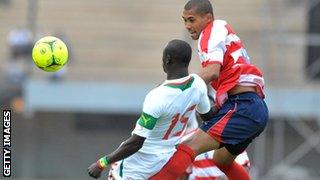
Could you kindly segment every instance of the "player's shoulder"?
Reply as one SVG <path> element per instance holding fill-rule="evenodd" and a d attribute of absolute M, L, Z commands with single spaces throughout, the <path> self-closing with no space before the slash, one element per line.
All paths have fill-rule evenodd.
<path fill-rule="evenodd" d="M 152 89 L 147 93 L 146 97 L 155 97 L 160 95 L 160 96 L 165 93 L 165 91 L 162 85 L 162 84 Z"/>
<path fill-rule="evenodd" d="M 227 33 L 228 31 L 226 27 L 229 24 L 224 20 L 220 20 L 218 19 L 213 21 L 213 25 L 212 28 L 213 26 L 212 33 L 216 36 L 222 36 L 227 35 Z"/>
<path fill-rule="evenodd" d="M 203 87 L 206 91 L 206 87 L 207 87 L 205 82 L 199 75 L 195 74 L 190 74 L 192 78 L 193 76 L 194 80 L 194 84 L 200 88 L 203 89 Z"/>
<path fill-rule="evenodd" d="M 218 27 L 222 26 L 220 27 L 227 25 L 227 21 L 219 19 L 217 19 L 213 21 L 215 27 L 216 26 L 220 26 Z"/>
<path fill-rule="evenodd" d="M 203 79 L 198 75 L 194 73 L 190 74 L 190 75 L 194 80 L 194 82 L 198 83 L 202 83 L 203 82 L 204 83 Z"/>
<path fill-rule="evenodd" d="M 162 84 L 159 85 L 148 92 L 145 98 L 146 100 L 151 101 L 158 102 L 156 103 L 165 102 L 168 98 L 168 96 L 172 93 Z"/>
<path fill-rule="evenodd" d="M 151 90 L 148 94 L 148 96 L 155 96 L 163 99 L 163 98 L 167 97 L 176 96 L 176 94 L 180 94 L 181 93 L 181 89 L 183 89 L 184 92 L 185 86 L 190 87 L 206 86 L 204 81 L 199 75 L 195 74 L 189 74 L 189 75 L 183 78 L 172 80 L 168 80 L 163 83 L 157 87 Z"/>
<path fill-rule="evenodd" d="M 200 44 L 201 49 L 203 49 L 202 46 L 205 45 L 209 44 L 209 48 L 217 46 L 217 45 L 225 40 L 227 36 L 228 32 L 226 25 L 227 25 L 227 22 L 223 20 L 216 19 L 208 26 L 209 28 L 211 24 L 211 29 L 210 31 L 204 30 L 201 36 L 200 37 L 199 46 Z M 206 42 L 204 41 L 209 41 L 209 43 L 203 43 L 201 42 Z M 207 33 L 208 32 L 210 33 Z"/>

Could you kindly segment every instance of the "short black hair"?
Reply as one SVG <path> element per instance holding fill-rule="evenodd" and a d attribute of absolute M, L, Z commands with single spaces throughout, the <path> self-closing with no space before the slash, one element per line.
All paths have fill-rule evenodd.
<path fill-rule="evenodd" d="M 213 15 L 213 10 L 211 2 L 208 0 L 190 0 L 185 4 L 184 9 L 186 10 L 190 10 L 194 8 L 195 8 L 195 12 L 198 14 L 204 15 L 209 13 Z"/>
<path fill-rule="evenodd" d="M 186 67 L 189 65 L 191 58 L 192 54 L 192 50 L 190 45 L 186 42 L 182 40 L 181 40 L 176 39 L 172 40 L 168 43 L 163 52 L 163 58 L 166 59 L 170 59 L 171 62 L 175 64 L 180 64 Z"/>

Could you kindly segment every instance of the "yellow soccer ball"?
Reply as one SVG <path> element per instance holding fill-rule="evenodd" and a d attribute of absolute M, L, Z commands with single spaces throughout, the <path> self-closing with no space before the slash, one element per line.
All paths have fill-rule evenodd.
<path fill-rule="evenodd" d="M 46 36 L 37 41 L 34 46 L 32 52 L 32 57 L 34 62 L 36 66 L 45 71 L 49 72 L 53 72 L 57 71 L 63 67 L 68 61 L 68 51 L 67 47 L 63 41 L 55 37 L 51 36 Z"/>

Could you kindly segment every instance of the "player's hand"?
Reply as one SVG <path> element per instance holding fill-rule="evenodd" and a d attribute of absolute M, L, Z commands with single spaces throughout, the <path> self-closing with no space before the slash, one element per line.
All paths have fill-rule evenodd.
<path fill-rule="evenodd" d="M 90 176 L 97 179 L 98 178 L 100 177 L 101 173 L 101 172 L 104 170 L 100 168 L 97 163 L 95 163 L 91 164 L 88 168 L 88 172 L 89 176 Z"/>

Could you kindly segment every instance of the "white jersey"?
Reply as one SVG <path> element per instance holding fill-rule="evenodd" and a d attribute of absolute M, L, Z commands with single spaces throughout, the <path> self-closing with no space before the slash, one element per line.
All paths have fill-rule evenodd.
<path fill-rule="evenodd" d="M 207 94 L 207 88 L 205 83 L 197 74 L 192 74 L 180 79 L 168 80 L 148 93 L 143 104 L 143 111 L 140 118 L 137 121 L 135 128 L 132 133 L 146 138 L 142 148 L 136 153 L 121 161 L 112 164 L 109 174 L 109 179 L 136 180 L 144 180 L 149 178 L 158 172 L 167 162 L 176 150 L 175 145 L 179 143 L 185 131 L 190 115 L 194 115 L 196 109 L 201 115 L 209 112 L 211 106 Z"/>
<path fill-rule="evenodd" d="M 171 80 L 167 80 L 159 86 L 148 93 L 143 104 L 143 111 L 141 116 L 138 120 L 132 133 L 146 138 L 142 148 L 138 151 L 145 153 L 154 153 L 152 154 L 172 152 L 175 151 L 175 145 L 180 142 L 180 140 L 185 131 L 189 116 L 192 114 L 195 109 L 202 114 L 209 112 L 210 108 L 210 103 L 207 94 L 207 87 L 204 81 L 196 74 L 191 74 L 183 78 Z"/>

